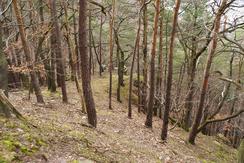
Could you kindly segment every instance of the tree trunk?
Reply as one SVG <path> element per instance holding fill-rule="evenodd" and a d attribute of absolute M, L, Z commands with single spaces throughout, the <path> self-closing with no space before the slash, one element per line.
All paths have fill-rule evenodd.
<path fill-rule="evenodd" d="M 124 53 L 121 48 L 120 46 L 118 32 L 119 29 L 117 28 L 118 29 L 114 29 L 115 42 L 117 46 L 117 53 L 116 51 L 117 57 L 117 65 L 118 69 L 117 73 L 118 77 L 117 86 L 117 100 L 118 102 L 122 102 L 121 99 L 121 84 L 123 81 L 122 82 L 123 69 L 121 65 L 122 65 L 121 56 L 122 55 L 125 55 L 122 53 Z M 120 54 L 121 52 L 121 55 Z"/>
<path fill-rule="evenodd" d="M 154 18 L 154 24 L 153 29 L 154 29 L 153 33 L 153 37 L 151 51 L 151 55 L 150 72 L 150 86 L 149 97 L 148 108 L 146 121 L 145 123 L 146 127 L 152 127 L 152 123 L 153 111 L 154 104 L 155 86 L 155 63 L 156 47 L 157 39 L 158 27 L 158 23 L 160 12 L 160 0 L 155 0 L 155 4 L 156 8 L 155 8 L 156 10 Z"/>
<path fill-rule="evenodd" d="M 25 55 L 29 70 L 30 70 L 31 82 L 35 92 L 37 100 L 37 102 L 41 103 L 45 103 L 44 102 L 41 91 L 39 84 L 39 83 L 36 72 L 34 71 L 34 67 L 32 59 L 31 59 L 33 55 L 31 53 L 28 43 L 26 39 L 26 35 L 24 29 L 24 25 L 23 18 L 18 7 L 17 0 L 13 0 L 12 2 L 13 4 L 14 10 L 16 17 L 19 28 L 19 31 Z"/>
<path fill-rule="evenodd" d="M 109 63 L 109 109 L 112 109 L 112 78 L 113 62 L 113 45 L 114 47 L 113 40 L 113 32 L 114 22 L 115 6 L 115 0 L 112 0 L 112 14 L 110 18 L 109 34 L 109 50 L 110 54 Z"/>
<path fill-rule="evenodd" d="M 56 5 L 56 0 L 50 0 L 51 15 L 53 23 L 53 26 L 51 38 L 51 43 L 52 49 L 51 47 L 52 53 L 54 53 L 56 55 L 57 69 L 57 80 L 59 84 L 60 87 L 61 85 L 63 103 L 64 102 L 67 103 L 68 101 L 67 93 L 66 89 L 65 74 L 65 67 L 64 58 L 62 54 L 61 36 L 59 27 L 57 14 Z"/>
<path fill-rule="evenodd" d="M 143 80 L 142 97 L 142 101 L 143 111 L 146 112 L 147 110 L 147 103 L 146 99 L 147 95 L 147 91 L 148 87 L 147 88 L 148 82 L 147 83 L 148 77 L 148 72 L 147 74 L 148 68 L 148 63 L 147 59 L 148 61 L 147 50 L 147 43 L 148 25 L 147 7 L 146 1 L 147 0 L 145 0 L 143 1 L 145 6 L 144 5 L 143 14 Z"/>
<path fill-rule="evenodd" d="M 99 68 L 99 75 L 102 76 L 102 72 L 104 71 L 102 65 L 102 37 L 103 23 L 103 14 L 101 11 L 100 22 L 99 37 L 99 59 L 100 63 Z"/>
<path fill-rule="evenodd" d="M 204 79 L 202 84 L 200 100 L 198 108 L 193 124 L 192 128 L 190 132 L 188 141 L 192 144 L 195 144 L 195 139 L 197 135 L 199 126 L 202 118 L 203 111 L 205 99 L 208 83 L 209 78 L 209 74 L 212 62 L 213 56 L 215 52 L 217 45 L 217 35 L 219 31 L 220 25 L 221 16 L 225 10 L 226 4 L 227 4 L 227 0 L 223 0 L 219 9 L 216 16 L 214 25 L 214 29 L 212 32 L 212 40 L 209 49 L 207 61 L 206 66 L 204 72 Z"/>
<path fill-rule="evenodd" d="M 89 61 L 90 73 L 93 74 L 94 74 L 94 68 L 93 59 L 92 44 L 92 23 L 91 25 L 92 21 L 92 16 L 91 9 L 92 9 L 90 6 L 89 11 L 89 18 L 88 16 L 89 20 L 88 22 L 89 26 Z"/>
<path fill-rule="evenodd" d="M 163 125 L 162 129 L 161 138 L 162 140 L 166 140 L 167 138 L 168 128 L 169 118 L 169 114 L 171 106 L 171 89 L 172 85 L 173 69 L 173 60 L 174 44 L 176 32 L 177 22 L 179 9 L 180 7 L 181 0 L 176 0 L 175 3 L 176 7 L 175 5 L 173 20 L 172 27 L 173 27 L 170 40 L 170 44 L 168 56 L 168 65 L 167 84 L 166 91 L 165 108 L 163 120 Z"/>
<path fill-rule="evenodd" d="M 137 101 L 138 108 L 138 112 L 142 111 L 141 110 L 141 96 L 140 89 L 141 91 L 140 76 L 140 37 L 139 37 L 137 45 L 137 49 L 136 47 L 137 51 L 137 76 L 138 86 L 137 90 L 138 96 L 138 103 Z M 141 18 L 138 19 L 140 19 L 140 23 L 139 25 L 141 26 Z M 139 34 L 140 36 L 140 32 L 139 30 Z M 141 29 L 141 27 L 139 28 Z"/>
<path fill-rule="evenodd" d="M 74 48 L 72 40 L 70 36 L 71 36 L 71 29 L 69 24 L 68 15 L 68 11 L 66 2 L 64 0 L 62 1 L 65 17 L 65 27 L 67 34 L 66 33 L 66 38 L 68 46 L 69 52 L 69 59 L 71 70 L 71 80 L 74 81 L 75 81 L 76 75 L 76 69 L 75 62 L 77 62 L 77 59 L 75 53 L 75 48 Z"/>
<path fill-rule="evenodd" d="M 87 26 L 86 28 L 87 17 L 86 13 L 87 9 L 87 1 L 85 0 L 80 0 L 79 3 L 80 8 L 79 11 L 79 43 L 80 55 L 82 62 L 81 67 L 82 73 L 82 82 L 83 92 L 85 100 L 86 107 L 88 116 L 88 123 L 95 127 L 97 126 L 97 119 L 95 105 L 92 93 L 91 83 L 89 65 L 88 59 L 89 60 L 87 48 Z"/>
<path fill-rule="evenodd" d="M 188 92 L 187 96 L 185 100 L 185 106 L 184 104 L 185 109 L 185 113 L 183 116 L 183 122 L 182 126 L 184 130 L 189 131 L 190 126 L 191 114 L 193 106 L 193 98 L 195 87 L 195 83 L 194 83 L 196 71 L 197 61 L 200 56 L 199 54 L 197 57 L 197 47 L 196 36 L 194 35 L 191 40 L 191 55 L 189 59 L 188 69 L 187 70 L 188 81 L 187 87 L 188 85 Z M 198 15 L 197 10 L 198 12 L 196 5 L 194 5 L 194 11 L 193 29 L 196 29 L 197 25 L 197 19 Z"/>
<path fill-rule="evenodd" d="M 117 100 L 118 102 L 122 102 L 121 99 L 121 83 L 120 85 L 121 81 L 121 74 L 120 76 L 122 69 L 121 70 L 121 66 L 120 62 L 121 64 L 120 57 L 120 51 L 118 45 L 117 46 L 117 53 L 116 51 L 117 57 L 117 62 L 118 72 L 117 73 L 118 77 L 117 81 L 118 79 L 117 84 Z"/>
<path fill-rule="evenodd" d="M 194 82 L 196 70 L 196 64 L 197 60 L 196 59 L 192 59 L 190 62 L 190 66 L 189 64 L 187 72 L 188 78 L 188 84 L 187 84 L 189 89 L 188 92 L 188 93 L 186 97 L 185 102 L 184 108 L 185 106 L 185 112 L 183 118 L 183 122 L 182 126 L 184 130 L 189 131 L 190 126 L 190 122 L 191 114 L 193 106 L 193 99 L 195 84 Z"/>
<path fill-rule="evenodd" d="M 73 10 L 74 14 L 73 19 L 73 26 L 74 36 L 75 50 L 76 62 L 75 60 L 74 65 L 76 68 L 77 74 L 79 79 L 81 76 L 81 62 L 79 53 L 78 42 L 78 37 L 77 24 L 76 17 L 75 12 L 76 14 L 75 7 L 76 4 L 74 0 L 73 5 Z"/>
<path fill-rule="evenodd" d="M 156 88 L 156 94 L 157 98 L 161 101 L 158 101 L 157 99 L 157 104 L 154 105 L 157 106 L 153 108 L 155 108 L 154 113 L 155 116 L 157 116 L 157 111 L 159 108 L 159 116 L 161 119 L 162 113 L 162 108 L 158 103 L 161 102 L 162 96 L 162 85 L 163 69 L 163 37 L 163 28 L 164 12 L 164 2 L 162 2 L 162 5 L 160 13 L 161 17 L 160 16 L 159 29 L 160 33 L 159 34 L 159 42 L 158 63 L 157 75 Z"/>
<path fill-rule="evenodd" d="M 137 34 L 136 36 L 134 48 L 133 52 L 133 56 L 132 61 L 130 73 L 129 86 L 129 91 L 128 106 L 128 118 L 132 118 L 132 94 L 133 78 L 134 64 L 137 51 L 137 48 L 139 48 L 138 43 L 139 45 L 140 36 L 141 20 L 139 16 L 138 27 Z"/>
<path fill-rule="evenodd" d="M 4 53 L 3 49 L 4 49 L 3 37 L 2 30 L 2 23 L 0 19 L 0 89 L 5 91 L 6 96 L 7 95 L 8 85 L 8 67 L 7 60 Z M 8 108 L 0 101 L 0 114 L 2 114 L 6 117 L 10 117 L 10 112 Z"/>

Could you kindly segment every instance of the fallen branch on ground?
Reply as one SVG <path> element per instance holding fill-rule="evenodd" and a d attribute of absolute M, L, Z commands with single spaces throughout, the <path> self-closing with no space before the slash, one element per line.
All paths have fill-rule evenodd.
<path fill-rule="evenodd" d="M 0 89 L 0 102 L 8 109 L 10 109 L 8 110 L 18 118 L 20 119 L 24 119 L 24 118 L 21 113 L 17 110 L 9 100 L 4 93 L 4 91 Z"/>

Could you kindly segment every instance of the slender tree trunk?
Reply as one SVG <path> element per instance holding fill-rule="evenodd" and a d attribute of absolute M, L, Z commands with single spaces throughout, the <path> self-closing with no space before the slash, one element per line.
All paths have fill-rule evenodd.
<path fill-rule="evenodd" d="M 56 0 L 50 0 L 51 15 L 53 23 L 53 26 L 51 38 L 51 44 L 53 53 L 56 54 L 57 68 L 57 80 L 61 87 L 62 93 L 63 102 L 67 103 L 68 101 L 67 93 L 66 89 L 65 74 L 65 67 L 64 58 L 62 54 L 61 36 L 59 27 L 57 14 L 56 5 Z"/>
<path fill-rule="evenodd" d="M 195 139 L 197 135 L 199 126 L 201 121 L 203 112 L 204 104 L 207 88 L 209 78 L 209 74 L 213 57 L 214 54 L 217 46 L 217 35 L 219 31 L 220 27 L 220 24 L 221 16 L 225 10 L 226 4 L 227 4 L 227 0 L 223 0 L 219 9 L 217 13 L 214 25 L 214 29 L 212 32 L 212 40 L 209 49 L 207 61 L 206 66 L 204 72 L 204 79 L 202 84 L 200 100 L 198 109 L 196 113 L 196 114 L 192 128 L 190 132 L 188 141 L 192 144 L 195 144 Z"/>
<path fill-rule="evenodd" d="M 164 19 L 163 11 L 161 11 L 161 16 L 159 26 L 160 30 L 159 37 L 159 50 L 158 63 L 157 78 L 157 94 L 161 94 L 162 81 L 163 69 L 163 17 Z M 162 10 L 164 10 L 163 6 L 162 5 Z"/>
<path fill-rule="evenodd" d="M 74 81 L 75 81 L 76 74 L 77 70 L 76 72 L 76 67 L 75 63 L 77 60 L 75 53 L 75 48 L 74 48 L 72 40 L 70 36 L 71 36 L 71 29 L 69 24 L 68 15 L 68 11 L 66 2 L 64 0 L 62 1 L 65 17 L 65 28 L 67 33 L 66 36 L 69 52 L 69 58 L 71 70 L 71 80 Z"/>
<path fill-rule="evenodd" d="M 136 36 L 134 48 L 133 52 L 133 56 L 132 61 L 130 73 L 129 86 L 129 92 L 128 107 L 128 118 L 132 118 L 132 92 L 133 80 L 133 76 L 134 64 L 137 51 L 137 48 L 139 48 L 138 43 L 139 45 L 140 36 L 141 20 L 139 16 L 138 27 L 137 34 Z M 140 13 L 139 14 L 140 16 Z"/>
<path fill-rule="evenodd" d="M 115 0 L 112 0 L 112 14 L 110 18 L 109 37 L 110 37 L 109 48 L 110 53 L 109 64 L 109 109 L 112 109 L 112 79 L 113 63 L 113 45 L 114 47 L 113 40 L 113 32 L 114 22 L 115 6 Z"/>
<path fill-rule="evenodd" d="M 74 65 L 76 68 L 77 74 L 79 79 L 81 76 L 81 62 L 79 53 L 78 36 L 77 23 L 76 19 L 76 15 L 74 14 L 73 19 L 73 24 L 74 38 L 75 48 L 76 62 L 75 60 Z M 74 13 L 76 12 L 75 9 L 75 4 L 76 4 L 74 0 L 73 5 L 73 11 Z"/>
<path fill-rule="evenodd" d="M 56 92 L 57 87 L 56 84 L 56 69 L 55 71 L 56 67 L 56 56 L 55 52 L 53 48 L 54 48 L 56 47 L 51 47 L 51 53 L 50 64 L 50 68 L 48 74 L 48 75 L 50 79 L 48 86 L 48 89 L 52 92 Z M 53 39 L 56 39 L 51 36 L 51 46 L 55 44 L 55 40 Z M 50 18 L 53 19 L 54 19 L 54 18 Z M 50 16 L 52 17 L 52 15 Z"/>
<path fill-rule="evenodd" d="M 24 29 L 24 23 L 22 18 L 23 18 L 18 7 L 17 0 L 13 0 L 12 2 L 13 4 L 14 10 L 16 17 L 19 29 L 19 31 L 25 55 L 29 70 L 30 70 L 31 82 L 34 89 L 37 100 L 37 102 L 41 103 L 45 103 L 44 102 L 40 87 L 36 72 L 34 70 L 33 62 L 31 58 L 32 56 L 28 43 L 26 39 L 26 35 Z"/>
<path fill-rule="evenodd" d="M 92 28 L 91 24 L 92 26 L 91 22 L 92 24 L 91 6 L 89 9 L 89 23 L 88 21 L 89 27 L 89 61 L 90 73 L 93 74 L 94 74 L 93 64 L 93 60 L 92 45 Z"/>
<path fill-rule="evenodd" d="M 97 126 L 97 118 L 96 113 L 95 104 L 92 93 L 91 82 L 88 60 L 89 60 L 87 48 L 87 26 L 86 28 L 87 17 L 86 13 L 87 9 L 87 0 L 80 0 L 79 3 L 80 8 L 79 11 L 79 43 L 80 55 L 82 62 L 81 66 L 82 74 L 82 82 L 83 92 L 85 100 L 86 107 L 88 116 L 88 123 L 95 127 Z"/>
<path fill-rule="evenodd" d="M 122 65 L 121 56 L 125 54 L 122 53 L 124 53 L 121 48 L 120 46 L 118 32 L 119 29 L 117 28 L 118 29 L 114 29 L 115 42 L 117 46 L 117 59 L 118 73 L 117 71 L 118 76 L 117 91 L 117 100 L 118 102 L 122 102 L 121 99 L 121 85 L 122 87 L 121 83 L 123 83 L 122 78 L 123 73 L 123 69 L 121 65 Z"/>
<path fill-rule="evenodd" d="M 143 111 L 146 112 L 147 110 L 147 103 L 146 99 L 147 95 L 148 84 L 147 79 L 148 81 L 148 56 L 147 51 L 148 51 L 147 47 L 147 43 L 148 25 L 147 7 L 147 6 L 148 5 L 145 5 L 143 11 L 143 44 L 142 42 L 143 46 L 143 80 L 142 97 L 142 101 Z M 146 3 L 146 0 L 143 0 L 144 4 Z"/>
<path fill-rule="evenodd" d="M 153 33 L 153 37 L 151 51 L 151 55 L 150 72 L 150 86 L 149 97 L 148 108 L 146 121 L 145 123 L 146 127 L 152 127 L 152 123 L 153 111 L 154 104 L 155 86 L 155 61 L 156 49 L 157 39 L 158 27 L 158 23 L 160 12 L 160 0 L 155 0 L 155 4 L 156 8 L 155 8 L 156 10 L 154 18 L 154 24 L 153 29 L 154 29 Z"/>
<path fill-rule="evenodd" d="M 103 23 L 103 14 L 101 11 L 100 22 L 100 27 L 99 31 L 100 29 L 99 34 L 99 58 L 100 62 L 99 69 L 99 75 L 102 76 L 103 69 L 102 64 L 102 37 Z"/>
<path fill-rule="evenodd" d="M 157 98 L 161 100 L 162 98 L 162 90 L 163 74 L 163 43 L 163 29 L 164 13 L 164 2 L 163 0 L 160 13 L 161 17 L 160 18 L 159 26 L 160 30 L 159 37 L 159 50 L 158 54 L 159 54 L 158 58 L 158 62 L 157 77 L 156 85 L 157 89 L 156 90 L 156 94 Z M 157 104 L 156 104 L 154 108 L 155 108 L 154 113 L 156 117 L 157 113 L 157 107 L 159 110 L 159 116 L 161 119 L 162 115 L 162 107 Z M 162 101 L 157 101 L 157 103 L 161 102 Z"/>
<path fill-rule="evenodd" d="M 162 129 L 161 138 L 162 140 L 166 140 L 167 138 L 168 132 L 169 114 L 171 106 L 171 90 L 172 86 L 173 68 L 173 63 L 174 47 L 176 31 L 177 26 L 178 14 L 180 6 L 181 0 L 176 0 L 175 3 L 174 13 L 172 27 L 173 27 L 170 40 L 170 44 L 168 56 L 168 68 L 166 91 L 165 108 L 163 120 L 163 125 Z"/>
<path fill-rule="evenodd" d="M 140 90 L 141 92 L 140 76 L 140 39 L 141 41 L 140 37 L 139 37 L 137 45 L 137 76 L 138 86 L 137 90 L 138 94 L 138 112 L 141 112 L 141 95 Z M 139 25 L 141 26 L 141 20 Z M 140 32 L 139 30 L 139 34 L 140 36 Z M 140 20 L 142 19 L 140 18 L 139 18 Z M 141 30 L 141 27 L 140 28 Z"/>
<path fill-rule="evenodd" d="M 117 57 L 117 63 L 118 67 L 117 65 L 118 69 L 118 73 L 117 71 L 118 75 L 118 80 L 117 83 L 118 81 L 117 86 L 117 100 L 118 102 L 122 102 L 121 99 L 121 71 L 122 73 L 120 55 L 119 44 L 118 46 L 119 43 L 117 43 L 117 52 L 116 51 Z M 115 39 L 117 39 L 117 42 L 119 41 L 118 38 Z M 116 35 L 116 37 L 119 37 L 117 35 Z"/>
<path fill-rule="evenodd" d="M 5 95 L 7 95 L 8 85 L 8 67 L 7 60 L 4 53 L 3 49 L 4 49 L 3 37 L 2 30 L 2 23 L 0 19 L 0 90 L 1 90 L 5 91 Z M 11 115 L 9 110 L 0 100 L 0 114 L 2 114 L 6 117 L 10 117 L 10 115 Z"/>

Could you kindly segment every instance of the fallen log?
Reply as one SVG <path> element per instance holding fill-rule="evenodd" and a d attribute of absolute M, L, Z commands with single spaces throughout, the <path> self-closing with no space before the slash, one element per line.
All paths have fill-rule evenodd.
<path fill-rule="evenodd" d="M 3 90 L 1 88 L 0 90 L 0 102 L 3 108 L 3 111 L 2 111 L 5 115 L 6 117 L 10 117 L 11 115 L 15 115 L 16 117 L 20 119 L 24 119 L 22 115 L 13 105 L 6 96 Z"/>

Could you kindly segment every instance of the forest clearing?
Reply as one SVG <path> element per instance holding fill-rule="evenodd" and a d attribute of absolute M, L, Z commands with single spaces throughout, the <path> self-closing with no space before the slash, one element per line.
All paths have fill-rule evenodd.
<path fill-rule="evenodd" d="M 0 0 L 0 163 L 90 163 L 94 162 L 185 163 L 244 163 L 244 4 L 242 0 L 125 0 Z"/>

